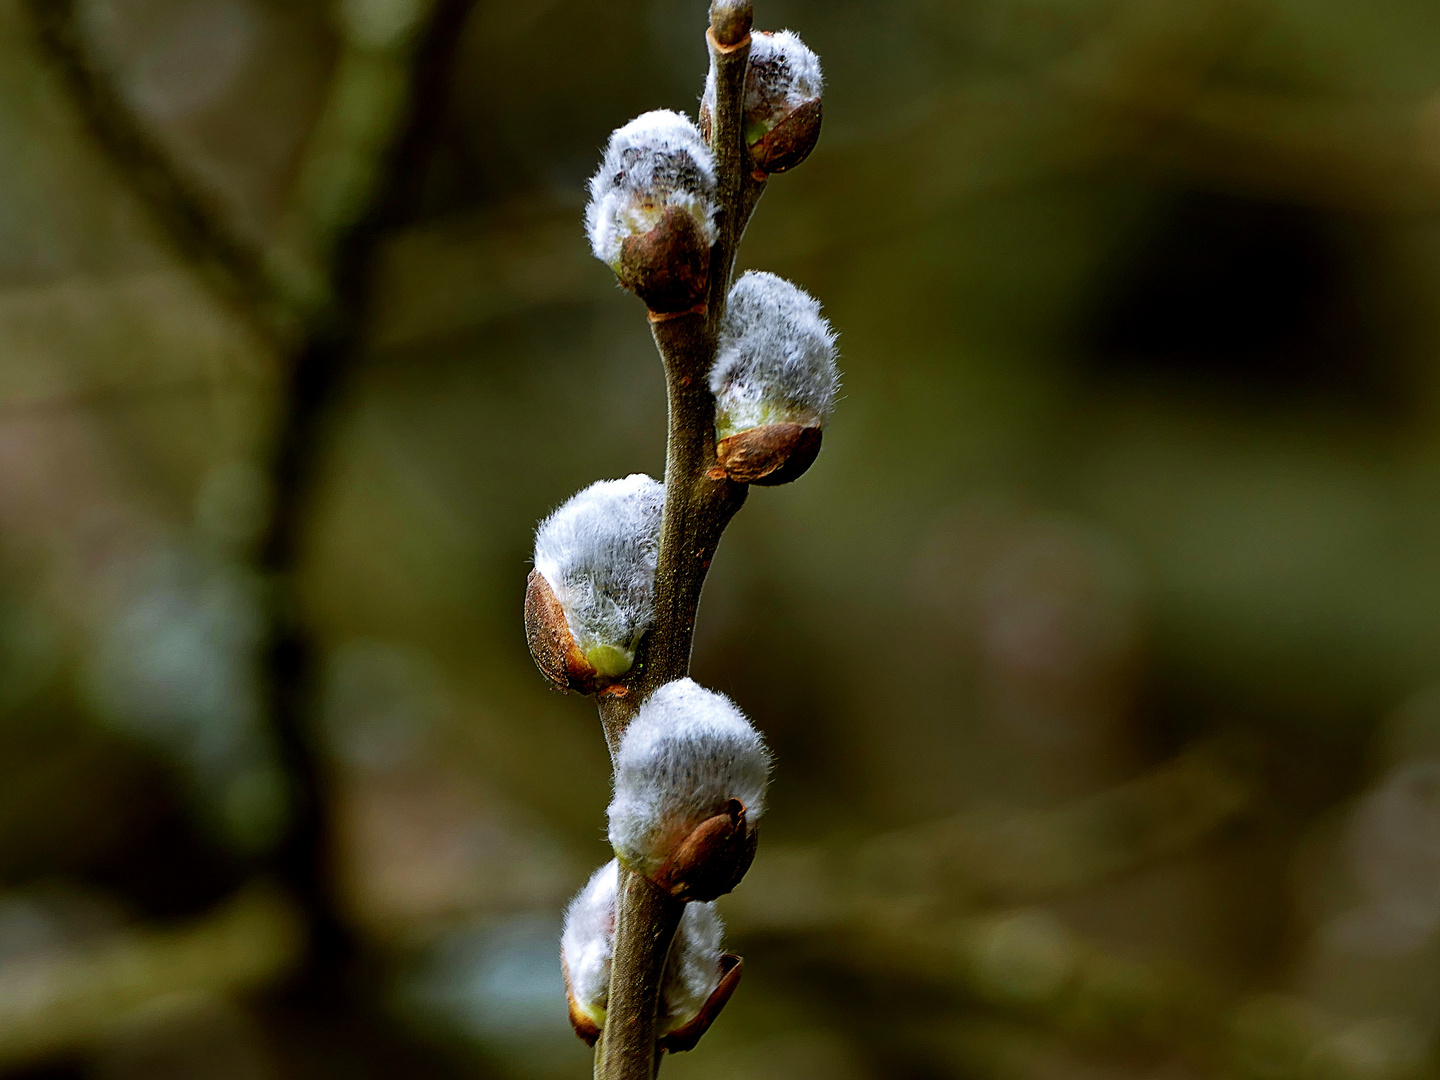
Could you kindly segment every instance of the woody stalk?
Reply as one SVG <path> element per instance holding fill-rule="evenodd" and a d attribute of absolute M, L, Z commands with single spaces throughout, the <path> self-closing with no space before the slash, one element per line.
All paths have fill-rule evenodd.
<path fill-rule="evenodd" d="M 692 1049 L 714 1020 L 740 981 L 741 960 L 721 950 L 723 929 L 712 902 L 738 885 L 754 856 L 771 762 L 762 738 L 735 703 L 688 678 L 695 615 L 707 572 L 727 523 L 744 503 L 750 484 L 777 485 L 799 478 L 816 458 L 838 386 L 834 337 L 815 300 L 775 275 L 751 272 L 732 280 L 737 246 L 770 176 L 801 163 L 816 143 L 822 118 L 819 59 L 794 34 L 753 32 L 749 0 L 715 0 L 707 36 L 711 64 L 697 123 L 676 112 L 649 112 L 613 132 L 591 186 L 585 226 L 593 251 L 644 304 L 667 382 L 668 436 L 664 484 L 640 474 L 592 485 L 561 506 L 539 525 L 525 605 L 527 635 L 536 664 L 557 688 L 595 695 L 616 776 L 608 816 L 614 860 L 599 869 L 567 910 L 562 952 L 571 1021 L 580 1037 L 596 1047 L 595 1076 L 604 1080 L 652 1080 L 665 1053 Z"/>

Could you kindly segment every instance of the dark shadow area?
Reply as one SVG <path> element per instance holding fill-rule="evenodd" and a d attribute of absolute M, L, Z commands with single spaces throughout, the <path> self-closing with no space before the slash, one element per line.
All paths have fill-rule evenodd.
<path fill-rule="evenodd" d="M 1374 269 L 1379 241 L 1374 223 L 1309 206 L 1226 194 L 1192 191 L 1167 196 L 1140 232 L 1140 242 L 1118 255 L 1100 281 L 1082 338 L 1086 367 L 1104 379 L 1136 380 L 1185 392 L 1243 399 L 1260 406 L 1321 405 L 1359 416 L 1398 418 L 1407 411 L 1413 389 L 1404 369 L 1392 313 L 1379 301 Z"/>

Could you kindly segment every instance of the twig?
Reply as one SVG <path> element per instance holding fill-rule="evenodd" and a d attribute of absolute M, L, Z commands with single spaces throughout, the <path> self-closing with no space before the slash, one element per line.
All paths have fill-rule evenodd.
<path fill-rule="evenodd" d="M 664 505 L 655 589 L 655 621 L 642 644 L 624 694 L 601 694 L 598 708 L 612 754 L 639 707 L 657 687 L 688 675 L 695 616 L 707 572 L 726 525 L 745 501 L 747 486 L 707 475 L 715 463 L 715 405 L 708 384 L 739 242 L 765 182 L 754 177 L 743 137 L 743 94 L 749 51 L 749 36 L 735 46 L 723 46 L 711 32 L 707 36 L 716 89 L 712 139 L 720 214 L 720 235 L 712 251 L 709 287 L 704 310 L 651 320 L 652 334 L 664 365 L 667 386 L 668 426 Z M 615 942 L 606 1023 L 596 1052 L 595 1076 L 601 1080 L 651 1080 L 660 1067 L 655 1028 L 662 969 L 684 905 L 641 876 L 621 867 Z"/>
<path fill-rule="evenodd" d="M 708 384 L 739 242 L 766 182 L 752 176 L 743 139 L 743 90 L 749 43 L 724 48 L 709 40 L 717 87 L 713 142 L 721 217 L 719 238 L 711 253 L 711 273 L 705 309 L 650 321 L 652 334 L 663 363 L 667 389 L 668 423 L 664 508 L 656 579 L 654 624 L 642 643 L 625 694 L 602 695 L 597 702 L 612 755 L 625 728 L 643 702 L 657 687 L 688 674 L 695 614 L 709 565 L 726 525 L 744 502 L 748 486 L 707 476 L 715 461 L 715 405 Z"/>

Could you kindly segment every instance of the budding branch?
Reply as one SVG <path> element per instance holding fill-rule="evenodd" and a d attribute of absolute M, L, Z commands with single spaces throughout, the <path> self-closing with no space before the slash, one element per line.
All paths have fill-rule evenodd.
<path fill-rule="evenodd" d="M 746 499 L 747 485 L 709 476 L 716 459 L 715 404 L 707 379 L 715 358 L 737 247 L 766 182 L 755 176 L 743 138 L 744 88 L 750 44 L 749 35 L 733 46 L 720 45 L 712 29 L 707 35 L 716 91 L 711 141 L 716 167 L 720 234 L 712 251 L 705 308 L 651 321 L 652 334 L 663 362 L 667 383 L 668 421 L 665 497 L 655 584 L 655 620 L 638 651 L 635 667 L 622 692 L 600 694 L 598 707 L 612 756 L 640 705 L 661 685 L 688 676 L 695 617 L 707 571 L 724 529 Z M 620 867 L 617 920 L 607 1018 L 594 1063 L 596 1080 L 652 1080 L 659 1068 L 656 1023 L 663 969 L 684 904 L 643 877 Z"/>

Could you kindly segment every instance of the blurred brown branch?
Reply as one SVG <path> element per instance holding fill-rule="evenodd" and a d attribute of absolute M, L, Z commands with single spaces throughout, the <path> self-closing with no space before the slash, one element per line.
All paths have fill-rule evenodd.
<path fill-rule="evenodd" d="M 296 331 L 286 314 L 282 294 L 262 252 L 230 226 L 216 202 L 180 167 L 124 101 L 111 78 L 87 51 L 74 0 L 30 0 L 29 5 L 42 49 L 67 87 L 77 112 L 122 179 L 150 213 L 173 248 L 204 277 L 210 286 L 276 343 L 292 339 Z"/>
<path fill-rule="evenodd" d="M 306 977 L 326 994 L 333 992 L 360 949 L 339 903 L 328 819 L 331 802 L 323 757 L 309 715 L 316 685 L 316 648 L 302 619 L 294 580 L 334 408 L 367 321 L 374 256 L 382 233 L 401 218 L 414 187 L 441 104 L 467 0 L 402 0 L 337 8 L 340 55 L 305 156 L 284 235 L 271 251 L 245 241 L 129 111 L 104 69 L 87 54 L 72 0 L 33 0 L 39 43 L 54 63 L 99 145 L 154 218 L 179 255 L 199 270 L 224 300 L 238 306 L 279 354 L 282 370 L 278 414 L 269 469 L 273 499 L 257 558 L 272 584 L 263 664 L 266 704 L 289 782 L 289 827 L 268 861 L 303 910 L 310 947 Z"/>

